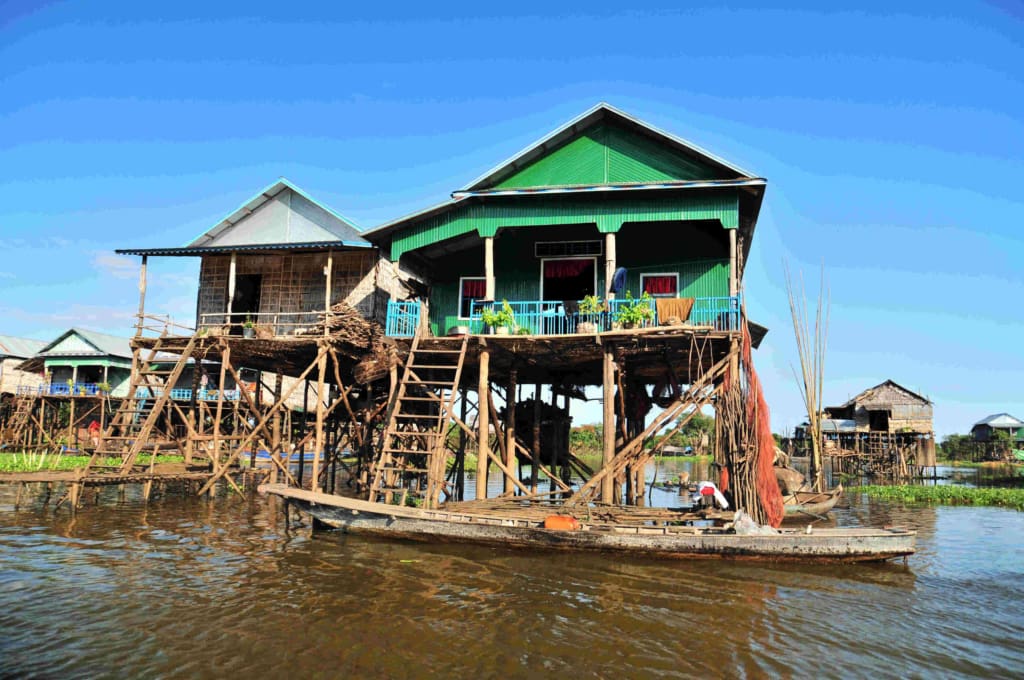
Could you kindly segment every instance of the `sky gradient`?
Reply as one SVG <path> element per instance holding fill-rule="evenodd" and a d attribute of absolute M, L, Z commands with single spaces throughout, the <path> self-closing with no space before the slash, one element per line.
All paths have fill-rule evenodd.
<path fill-rule="evenodd" d="M 744 281 L 750 317 L 772 329 L 755 358 L 778 432 L 793 428 L 803 417 L 793 371 L 797 359 L 782 274 L 783 262 L 803 273 L 813 296 L 823 263 L 832 299 L 824 401 L 834 404 L 889 378 L 934 400 L 937 433 L 964 432 L 989 413 L 1008 412 L 1024 419 L 1024 284 L 1020 275 L 1024 254 L 1024 12 L 1016 2 L 934 4 L 890 2 L 821 10 L 816 3 L 731 3 L 730 7 L 649 3 L 643 12 L 589 2 L 581 6 L 517 3 L 515 12 L 471 5 L 337 7 L 301 13 L 281 3 L 17 3 L 0 5 L 0 333 L 50 340 L 73 324 L 128 336 L 137 301 L 137 259 L 114 256 L 114 248 L 182 246 L 281 175 L 366 229 L 433 203 L 601 100 L 682 137 L 770 181 Z M 188 319 L 194 316 L 197 260 L 155 259 L 146 309 Z"/>

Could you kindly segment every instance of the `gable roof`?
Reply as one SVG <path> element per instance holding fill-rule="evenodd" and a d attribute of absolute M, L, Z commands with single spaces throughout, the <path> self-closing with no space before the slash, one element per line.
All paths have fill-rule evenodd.
<path fill-rule="evenodd" d="M 991 415 L 975 423 L 973 427 L 977 427 L 981 425 L 986 425 L 992 428 L 1009 429 L 1015 429 L 1024 427 L 1024 422 L 1006 413 L 1000 413 Z"/>
<path fill-rule="evenodd" d="M 259 192 L 212 227 L 181 248 L 119 249 L 116 253 L 123 254 L 177 256 L 248 250 L 323 250 L 329 248 L 371 248 L 372 244 L 362 238 L 361 231 L 352 221 L 316 200 L 285 178 L 281 178 Z"/>
<path fill-rule="evenodd" d="M 22 338 L 4 335 L 0 335 L 0 358 L 12 357 L 13 358 L 27 358 L 32 356 L 41 350 L 47 344 L 43 341 L 26 338 Z"/>
<path fill-rule="evenodd" d="M 888 403 L 892 403 L 884 401 L 879 393 L 885 388 L 898 391 L 920 402 L 930 404 L 932 403 L 929 399 L 902 386 L 891 380 L 887 380 L 882 383 L 867 389 L 852 398 L 840 406 L 831 408 L 838 409 L 847 408 L 859 403 L 875 404 Z"/>
<path fill-rule="evenodd" d="M 76 328 L 71 328 L 37 352 L 35 357 L 72 356 L 93 356 L 102 357 L 109 356 L 128 359 L 132 358 L 132 352 L 128 338 L 106 334 L 86 329 Z M 78 336 L 86 345 L 63 350 L 59 349 L 60 345 L 73 336 Z"/>
<path fill-rule="evenodd" d="M 668 133 L 601 102 L 488 171 L 462 188 L 459 192 L 473 192 L 506 187 L 510 183 L 517 186 L 544 186 L 543 182 L 531 185 L 527 182 L 550 175 L 552 169 L 538 168 L 538 164 L 560 165 L 556 155 L 567 155 L 566 149 L 574 145 L 579 146 L 588 133 L 596 133 L 593 153 L 584 150 L 572 160 L 579 178 L 589 178 L 593 181 L 567 182 L 571 184 L 596 185 L 623 183 L 626 174 L 641 182 L 676 180 L 722 180 L 755 179 L 754 175 L 690 142 Z M 634 147 L 646 141 L 655 143 L 660 153 L 654 163 L 660 167 L 642 167 L 626 148 L 616 155 L 616 146 Z M 622 130 L 630 133 L 630 138 L 609 136 L 611 130 Z M 597 167 L 580 168 L 580 157 L 584 165 Z M 616 161 L 621 165 L 621 172 L 616 172 Z"/>

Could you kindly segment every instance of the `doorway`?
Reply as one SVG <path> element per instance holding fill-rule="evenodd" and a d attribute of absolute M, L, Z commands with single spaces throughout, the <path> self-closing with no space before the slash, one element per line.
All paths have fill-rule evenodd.
<path fill-rule="evenodd" d="M 242 335 L 242 324 L 249 318 L 256 322 L 255 315 L 259 312 L 262 280 L 262 274 L 246 274 L 236 276 L 235 293 L 232 303 L 231 328 L 230 334 L 237 335 Z"/>
<path fill-rule="evenodd" d="M 541 261 L 541 299 L 545 301 L 578 301 L 588 295 L 594 295 L 596 287 L 596 258 L 573 258 L 569 259 L 545 259 Z"/>

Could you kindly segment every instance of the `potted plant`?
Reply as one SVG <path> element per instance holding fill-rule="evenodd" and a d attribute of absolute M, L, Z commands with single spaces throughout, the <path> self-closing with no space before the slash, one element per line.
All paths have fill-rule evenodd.
<path fill-rule="evenodd" d="M 653 320 L 653 310 L 651 307 L 651 296 L 646 292 L 638 299 L 632 298 L 630 291 L 627 290 L 626 297 L 618 309 L 615 317 L 617 322 L 621 324 L 622 328 L 628 329 L 642 326 L 646 323 Z"/>
<path fill-rule="evenodd" d="M 97 389 L 102 393 L 106 394 L 111 391 L 111 385 L 107 382 L 102 382 L 97 385 Z"/>
<path fill-rule="evenodd" d="M 493 334 L 506 335 L 510 333 L 510 329 L 515 326 L 515 320 L 513 310 L 507 300 L 503 300 L 501 309 L 497 309 L 491 308 L 482 310 L 481 315 L 481 319 L 485 325 L 492 329 Z"/>
<path fill-rule="evenodd" d="M 252 319 L 251 316 L 247 316 L 245 321 L 242 325 L 243 333 L 243 337 L 248 338 L 253 338 L 255 335 L 255 324 Z"/>
<path fill-rule="evenodd" d="M 595 295 L 587 295 L 581 301 L 578 308 L 580 321 L 577 326 L 577 332 L 590 334 L 597 332 L 597 321 L 601 313 L 605 311 L 605 307 L 604 303 L 600 297 Z"/>

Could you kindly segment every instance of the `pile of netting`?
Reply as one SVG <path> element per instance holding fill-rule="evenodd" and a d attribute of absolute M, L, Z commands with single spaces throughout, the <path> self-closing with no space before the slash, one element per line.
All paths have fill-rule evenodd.
<path fill-rule="evenodd" d="M 716 410 L 716 461 L 720 466 L 720 488 L 732 495 L 735 506 L 744 510 L 758 522 L 776 527 L 780 525 L 784 514 L 782 498 L 773 469 L 774 450 L 775 446 L 771 430 L 769 412 L 760 381 L 753 366 L 751 337 L 744 316 L 738 371 L 736 375 L 731 368 L 727 370 Z"/>

